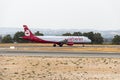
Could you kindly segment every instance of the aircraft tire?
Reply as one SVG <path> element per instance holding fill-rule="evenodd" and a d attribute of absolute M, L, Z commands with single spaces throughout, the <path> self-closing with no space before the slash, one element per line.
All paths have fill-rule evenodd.
<path fill-rule="evenodd" d="M 53 47 L 56 47 L 56 44 L 53 44 Z"/>
<path fill-rule="evenodd" d="M 63 47 L 63 44 L 58 45 L 61 47 Z"/>

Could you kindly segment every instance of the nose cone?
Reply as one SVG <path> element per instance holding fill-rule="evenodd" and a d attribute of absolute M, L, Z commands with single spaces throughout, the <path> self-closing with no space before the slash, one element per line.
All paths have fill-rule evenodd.
<path fill-rule="evenodd" d="M 92 42 L 89 38 L 88 41 L 90 44 Z"/>

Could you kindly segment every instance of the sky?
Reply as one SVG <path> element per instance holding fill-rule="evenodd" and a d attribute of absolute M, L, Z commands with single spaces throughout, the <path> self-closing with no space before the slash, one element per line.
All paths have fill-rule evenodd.
<path fill-rule="evenodd" d="M 16 27 L 21 28 L 23 24 L 25 24 L 29 26 L 30 28 L 34 28 L 53 29 L 86 29 L 105 30 L 116 30 L 120 29 L 120 0 L 0 0 L 0 28 L 5 27 Z"/>

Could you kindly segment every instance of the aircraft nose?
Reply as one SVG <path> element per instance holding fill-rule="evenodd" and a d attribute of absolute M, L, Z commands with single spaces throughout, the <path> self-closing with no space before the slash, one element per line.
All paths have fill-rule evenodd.
<path fill-rule="evenodd" d="M 92 42 L 89 38 L 89 42 L 91 43 Z"/>

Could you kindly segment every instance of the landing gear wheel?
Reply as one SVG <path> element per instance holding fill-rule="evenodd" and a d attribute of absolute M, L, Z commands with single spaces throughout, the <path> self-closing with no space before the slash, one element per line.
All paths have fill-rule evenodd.
<path fill-rule="evenodd" d="M 82 43 L 82 47 L 85 47 L 84 43 L 83 45 Z"/>
<path fill-rule="evenodd" d="M 53 44 L 53 47 L 56 47 L 56 44 Z"/>
<path fill-rule="evenodd" d="M 62 45 L 64 44 L 59 44 L 60 47 L 64 46 Z"/>

